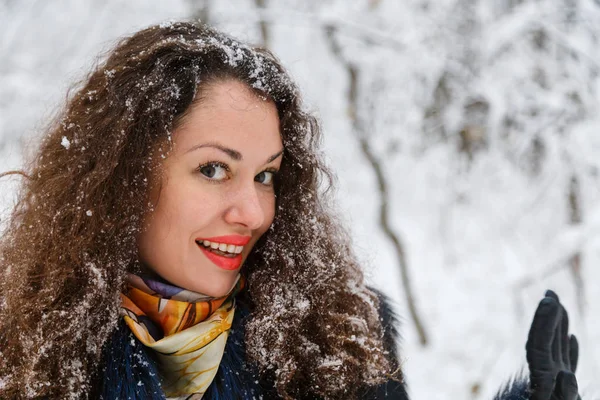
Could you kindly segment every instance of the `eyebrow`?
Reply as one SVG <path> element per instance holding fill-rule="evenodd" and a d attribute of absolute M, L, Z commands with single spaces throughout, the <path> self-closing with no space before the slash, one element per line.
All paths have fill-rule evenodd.
<path fill-rule="evenodd" d="M 186 154 L 199 149 L 204 148 L 215 148 L 223 152 L 236 161 L 240 161 L 244 159 L 241 153 L 235 150 L 221 145 L 217 143 L 206 143 L 193 146 L 184 153 Z M 283 154 L 283 149 L 277 153 L 269 157 L 265 163 L 269 163 L 273 161 Z"/>

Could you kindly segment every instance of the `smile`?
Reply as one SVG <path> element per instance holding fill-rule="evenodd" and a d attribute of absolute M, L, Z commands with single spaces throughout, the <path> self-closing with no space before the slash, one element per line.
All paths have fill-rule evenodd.
<path fill-rule="evenodd" d="M 227 270 L 235 270 L 241 267 L 242 261 L 242 252 L 245 245 L 250 241 L 251 237 L 247 236 L 231 235 L 227 236 L 224 236 L 208 238 L 196 238 L 196 243 L 205 256 L 218 267 Z"/>
<path fill-rule="evenodd" d="M 204 240 L 202 241 L 196 241 L 197 244 L 203 246 L 208 249 L 215 250 L 216 254 L 225 253 L 222 255 L 231 254 L 238 254 L 242 252 L 244 246 L 237 246 L 233 244 L 220 243 L 216 242 L 212 242 L 208 240 Z"/>

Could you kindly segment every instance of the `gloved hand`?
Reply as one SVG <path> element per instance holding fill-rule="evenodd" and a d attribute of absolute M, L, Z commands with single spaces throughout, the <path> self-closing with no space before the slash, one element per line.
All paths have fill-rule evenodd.
<path fill-rule="evenodd" d="M 578 359 L 578 342 L 574 335 L 568 335 L 568 314 L 554 291 L 548 290 L 538 306 L 529 333 L 528 340 L 526 344 L 526 353 L 530 374 L 531 393 L 530 400 L 579 400 L 578 385 L 575 375 Z"/>

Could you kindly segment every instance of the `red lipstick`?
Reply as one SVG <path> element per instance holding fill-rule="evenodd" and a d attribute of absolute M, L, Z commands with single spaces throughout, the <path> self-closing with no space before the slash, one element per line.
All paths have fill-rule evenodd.
<path fill-rule="evenodd" d="M 232 258 L 218 255 L 211 251 L 201 245 L 198 245 L 203 252 L 206 257 L 216 265 L 221 268 L 227 270 L 236 270 L 241 266 L 242 262 L 242 255 L 241 253 L 236 256 Z"/>
<path fill-rule="evenodd" d="M 202 242 L 206 240 L 215 243 L 230 245 L 241 246 L 247 245 L 251 239 L 251 236 L 233 235 L 225 235 L 216 237 L 198 238 L 195 239 L 199 247 L 203 252 L 206 257 L 218 267 L 227 270 L 234 270 L 239 269 L 242 263 L 242 255 L 241 253 L 233 257 L 228 257 L 217 254 L 210 249 L 202 245 Z"/>

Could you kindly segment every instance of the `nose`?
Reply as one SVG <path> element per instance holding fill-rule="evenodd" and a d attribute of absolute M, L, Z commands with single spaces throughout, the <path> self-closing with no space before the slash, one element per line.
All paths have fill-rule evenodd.
<path fill-rule="evenodd" d="M 262 226 L 265 221 L 265 212 L 261 203 L 260 194 L 255 186 L 257 184 L 253 181 L 248 184 L 240 184 L 235 190 L 228 193 L 228 198 L 229 205 L 225 213 L 225 219 L 227 223 L 235 225 L 242 225 L 252 230 L 257 229 Z"/>

